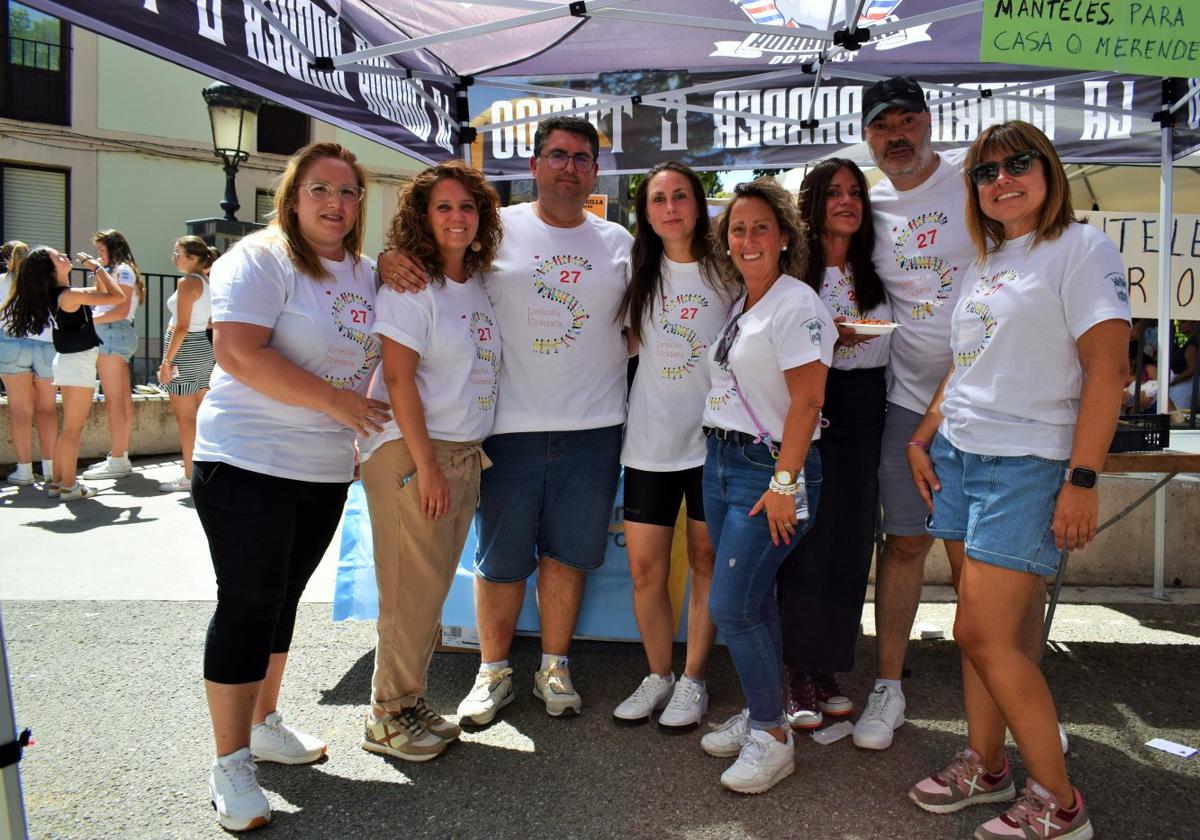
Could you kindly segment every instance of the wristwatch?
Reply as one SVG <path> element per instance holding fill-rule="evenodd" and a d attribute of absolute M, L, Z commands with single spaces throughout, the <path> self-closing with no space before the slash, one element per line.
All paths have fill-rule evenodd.
<path fill-rule="evenodd" d="M 1071 485 L 1085 489 L 1090 489 L 1095 487 L 1097 480 L 1097 475 L 1096 471 L 1082 467 L 1076 467 L 1067 471 L 1067 479 Z"/>
<path fill-rule="evenodd" d="M 796 477 L 791 472 L 784 470 L 780 470 L 774 473 L 774 481 L 778 484 L 784 486 L 790 486 L 796 482 Z"/>

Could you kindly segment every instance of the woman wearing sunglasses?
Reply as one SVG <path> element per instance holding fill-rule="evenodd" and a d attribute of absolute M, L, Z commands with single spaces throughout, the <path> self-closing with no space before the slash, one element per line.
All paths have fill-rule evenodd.
<path fill-rule="evenodd" d="M 1126 373 L 1130 314 L 1124 269 L 1116 247 L 1100 230 L 1074 220 L 1067 179 L 1053 145 L 1038 128 L 1015 120 L 985 129 L 969 149 L 964 169 L 968 176 L 967 223 L 979 255 L 968 271 L 952 321 L 953 364 L 908 447 L 914 481 L 930 508 L 929 533 L 944 540 L 959 600 L 953 635 L 961 650 L 969 745 L 943 770 L 911 788 L 910 799 L 928 812 L 949 813 L 974 804 L 1014 800 L 1016 790 L 1004 747 L 1006 728 L 1012 732 L 1027 769 L 1026 785 L 1008 812 L 979 826 L 976 840 L 1033 837 L 1084 840 L 1093 834 L 1081 794 L 1068 781 L 1052 696 L 1037 663 L 1023 649 L 1019 630 L 1038 577 L 1054 575 L 1062 551 L 1083 548 L 1095 536 L 1098 506 L 1096 481 L 1116 425 Z"/>
<path fill-rule="evenodd" d="M 299 150 L 288 162 L 275 194 L 275 214 L 270 226 L 239 241 L 211 270 L 215 364 L 208 395 L 198 411 L 192 482 L 193 500 L 209 545 L 217 581 L 217 606 L 208 628 L 204 657 L 204 684 L 217 748 L 207 784 L 221 827 L 241 832 L 265 825 L 272 818 L 268 800 L 256 781 L 255 760 L 297 765 L 318 760 L 327 750 L 323 741 L 285 725 L 277 706 L 300 597 L 338 527 L 355 464 L 355 432 L 379 430 L 388 406 L 364 396 L 379 356 L 378 339 L 371 335 L 376 287 L 372 264 L 360 254 L 366 222 L 361 207 L 366 176 L 352 152 L 334 143 L 317 143 Z"/>
<path fill-rule="evenodd" d="M 733 199 L 718 221 L 716 258 L 726 282 L 743 284 L 746 292 L 734 302 L 709 357 L 712 382 L 702 419 L 707 441 L 703 503 L 715 559 L 709 606 L 712 619 L 723 635 L 746 697 L 747 707 L 701 741 L 703 750 L 714 756 L 738 758 L 722 775 L 721 783 L 737 793 L 763 793 L 794 771 L 794 745 L 783 707 L 781 631 L 774 581 L 780 564 L 808 528 L 817 506 L 821 477 L 820 453 L 810 444 L 819 435 L 818 422 L 837 333 L 831 315 L 814 288 L 803 282 L 808 253 L 804 227 L 792 196 L 772 180 L 762 179 L 736 186 Z"/>

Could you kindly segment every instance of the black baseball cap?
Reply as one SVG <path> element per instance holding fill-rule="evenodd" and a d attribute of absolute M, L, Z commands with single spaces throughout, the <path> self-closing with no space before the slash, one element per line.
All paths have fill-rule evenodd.
<path fill-rule="evenodd" d="M 862 123 L 864 128 L 885 111 L 892 108 L 902 108 L 913 113 L 924 112 L 929 110 L 923 89 L 916 80 L 908 76 L 896 76 L 876 82 L 865 89 L 863 96 Z"/>

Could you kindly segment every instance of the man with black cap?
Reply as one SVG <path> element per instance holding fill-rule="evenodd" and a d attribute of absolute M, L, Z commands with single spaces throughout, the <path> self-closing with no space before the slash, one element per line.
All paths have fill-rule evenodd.
<path fill-rule="evenodd" d="M 911 77 L 897 76 L 868 85 L 863 94 L 863 133 L 876 165 L 886 176 L 870 193 L 876 236 L 874 261 L 892 304 L 894 318 L 901 326 L 891 335 L 888 402 L 879 472 L 885 549 L 877 560 L 875 600 L 877 643 L 877 681 L 852 737 L 857 747 L 880 750 L 890 747 L 894 730 L 904 723 L 905 700 L 901 683 L 909 636 L 920 599 L 925 559 L 934 541 L 924 528 L 928 510 L 912 482 L 906 454 L 916 427 L 952 363 L 950 327 L 962 275 L 976 256 L 965 222 L 966 184 L 962 170 L 965 148 L 942 153 L 933 151 L 931 116 L 922 87 Z M 1031 657 L 1039 658 L 1045 587 L 1034 593 L 1023 631 Z"/>

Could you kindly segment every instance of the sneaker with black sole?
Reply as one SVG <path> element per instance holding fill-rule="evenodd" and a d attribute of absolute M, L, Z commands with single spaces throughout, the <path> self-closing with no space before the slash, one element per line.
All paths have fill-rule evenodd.
<path fill-rule="evenodd" d="M 989 774 L 977 752 L 969 747 L 956 755 L 951 764 L 933 776 L 928 777 L 913 785 L 909 792 L 909 799 L 922 809 L 935 814 L 947 814 L 956 812 L 972 805 L 1010 801 L 1015 798 L 1016 792 L 1009 763 L 1006 757 L 1001 773 Z"/>
<path fill-rule="evenodd" d="M 500 710 L 515 700 L 511 668 L 496 669 L 481 667 L 476 676 L 474 684 L 467 696 L 460 703 L 457 710 L 460 723 L 478 726 L 483 726 L 491 722 Z"/>
<path fill-rule="evenodd" d="M 650 720 L 652 714 L 666 706 L 670 699 L 676 682 L 673 672 L 666 677 L 652 673 L 643 679 L 635 691 L 617 706 L 613 713 L 613 719 L 619 723 L 631 725 L 642 724 Z"/>
<path fill-rule="evenodd" d="M 794 742 L 791 731 L 785 729 L 786 741 L 780 742 L 769 732 L 761 730 L 752 730 L 744 737 L 737 760 L 721 775 L 721 782 L 726 788 L 742 794 L 757 794 L 766 792 L 795 771 Z"/>
<path fill-rule="evenodd" d="M 1074 788 L 1075 806 L 1070 809 L 1064 809 L 1049 791 L 1030 778 L 1027 787 L 1023 789 L 1020 797 L 1007 812 L 980 825 L 975 832 L 973 840 L 1091 840 L 1094 834 L 1081 793 Z"/>
<path fill-rule="evenodd" d="M 547 668 L 537 671 L 534 676 L 533 695 L 544 702 L 548 714 L 558 718 L 568 711 L 576 715 L 580 714 L 582 704 L 580 695 L 574 690 L 570 675 L 569 667 L 557 659 L 553 659 Z"/>
<path fill-rule="evenodd" d="M 284 723 L 280 712 L 274 711 L 261 723 L 253 726 L 251 730 L 250 749 L 256 761 L 295 765 L 315 762 L 326 753 L 327 746 L 323 741 L 291 727 Z"/>
<path fill-rule="evenodd" d="M 701 740 L 701 747 L 707 754 L 716 757 L 729 757 L 739 755 L 743 739 L 749 734 L 749 722 L 748 709 L 743 709 L 741 712 L 727 719 L 724 723 L 714 726 L 712 731 L 704 735 Z"/>
<path fill-rule="evenodd" d="M 448 720 L 430 707 L 424 697 L 419 697 L 412 709 L 418 720 L 425 729 L 442 740 L 451 741 L 458 739 L 462 731 L 459 725 Z"/>
<path fill-rule="evenodd" d="M 228 755 L 220 757 L 213 762 L 208 779 L 208 786 L 211 803 L 217 814 L 220 825 L 228 831 L 248 831 L 267 825 L 271 819 L 270 805 L 256 779 L 256 767 L 249 749 L 244 747 Z"/>
<path fill-rule="evenodd" d="M 904 714 L 906 702 L 902 694 L 885 685 L 878 685 L 869 696 L 866 707 L 854 727 L 853 742 L 856 746 L 863 749 L 882 750 L 889 748 L 893 741 L 895 730 L 905 723 Z"/>
<path fill-rule="evenodd" d="M 365 722 L 364 735 L 360 747 L 370 752 L 387 755 L 411 762 L 426 762 L 445 752 L 448 742 L 425 729 L 411 707 L 400 711 L 387 714 L 373 722 L 369 716 Z"/>
<path fill-rule="evenodd" d="M 827 671 L 815 671 L 812 675 L 818 706 L 823 715 L 831 717 L 842 717 L 852 713 L 854 704 L 843 692 L 834 674 Z"/>
<path fill-rule="evenodd" d="M 690 731 L 700 725 L 708 707 L 708 696 L 706 684 L 702 681 L 691 678 L 685 674 L 676 682 L 669 701 L 658 719 L 658 724 L 661 731 L 672 734 L 679 734 Z"/>
<path fill-rule="evenodd" d="M 790 675 L 786 692 L 785 705 L 787 720 L 792 729 L 807 730 L 819 728 L 823 722 L 823 716 L 819 707 L 811 672 L 797 671 Z"/>

